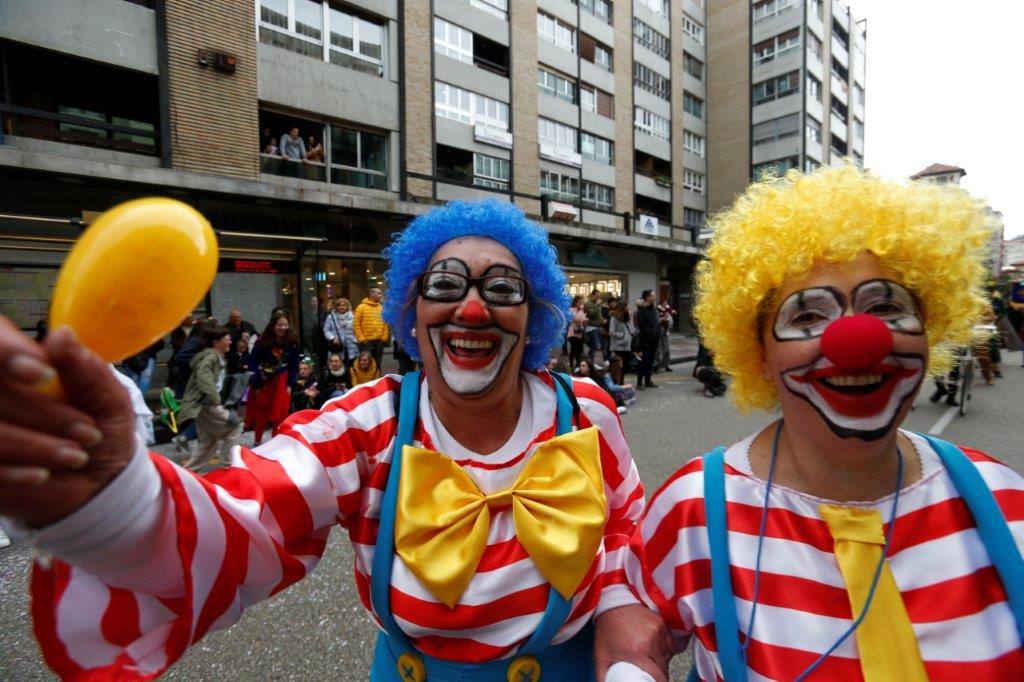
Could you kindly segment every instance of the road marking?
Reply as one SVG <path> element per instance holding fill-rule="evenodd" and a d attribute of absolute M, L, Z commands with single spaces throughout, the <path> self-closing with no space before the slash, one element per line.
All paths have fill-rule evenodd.
<path fill-rule="evenodd" d="M 958 407 L 949 407 L 946 411 L 929 431 L 929 435 L 941 435 L 946 428 L 956 415 L 958 411 Z"/>

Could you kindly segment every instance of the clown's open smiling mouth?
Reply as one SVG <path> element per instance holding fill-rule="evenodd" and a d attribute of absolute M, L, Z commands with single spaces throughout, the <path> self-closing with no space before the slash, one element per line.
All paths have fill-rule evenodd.
<path fill-rule="evenodd" d="M 813 363 L 785 371 L 781 374 L 788 389 L 811 404 L 836 434 L 843 438 L 855 437 L 864 440 L 873 440 L 882 436 L 891 429 L 903 404 L 914 395 L 923 378 L 924 361 L 921 355 L 893 353 L 872 367 L 856 370 L 840 368 L 822 358 Z"/>
<path fill-rule="evenodd" d="M 467 396 L 480 395 L 489 392 L 521 338 L 519 334 L 494 325 L 481 328 L 471 328 L 446 322 L 428 328 L 443 379 L 454 392 Z"/>
<path fill-rule="evenodd" d="M 481 369 L 491 363 L 496 357 L 501 346 L 501 335 L 494 333 L 468 330 L 460 331 L 449 329 L 441 332 L 441 339 L 443 350 L 453 364 L 464 369 Z"/>

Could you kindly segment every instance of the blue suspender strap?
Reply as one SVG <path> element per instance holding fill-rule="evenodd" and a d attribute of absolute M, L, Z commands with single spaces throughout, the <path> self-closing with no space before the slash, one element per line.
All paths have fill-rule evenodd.
<path fill-rule="evenodd" d="M 395 517 L 402 460 L 403 447 L 412 443 L 418 412 L 421 374 L 418 370 L 406 374 L 402 380 L 398 410 L 398 428 L 391 459 L 387 485 L 381 501 L 379 524 L 371 570 L 371 602 L 385 630 L 395 644 L 405 649 L 412 649 L 411 645 L 395 621 L 390 606 L 390 590 L 394 556 L 394 535 Z"/>
<path fill-rule="evenodd" d="M 725 682 L 742 682 L 746 680 L 746 666 L 741 652 L 739 640 L 739 627 L 731 581 L 726 514 L 724 463 L 724 447 L 719 447 L 703 456 L 704 496 L 706 524 L 710 550 L 713 608 L 718 656 Z"/>
<path fill-rule="evenodd" d="M 571 602 L 563 597 L 554 587 L 549 587 L 549 596 L 547 606 L 539 624 L 531 636 L 520 649 L 519 654 L 538 655 L 550 646 L 551 641 L 565 622 L 571 612 Z M 574 409 L 574 397 L 567 393 L 567 387 L 571 387 L 571 379 L 563 374 L 553 374 L 556 397 L 556 422 L 557 436 L 571 432 Z"/>
<path fill-rule="evenodd" d="M 967 505 L 976 524 L 977 530 L 1006 591 L 1009 604 L 1015 618 L 1020 639 L 1024 642 L 1024 563 L 1008 524 L 992 493 L 977 468 L 957 446 L 946 441 L 922 434 L 940 457 L 959 494 Z"/>

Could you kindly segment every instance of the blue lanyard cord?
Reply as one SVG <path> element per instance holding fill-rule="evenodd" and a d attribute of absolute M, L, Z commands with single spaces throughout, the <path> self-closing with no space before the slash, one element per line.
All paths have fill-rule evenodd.
<path fill-rule="evenodd" d="M 860 613 L 847 630 L 822 654 L 806 669 L 795 678 L 794 682 L 802 682 L 815 670 L 858 628 L 865 618 L 871 605 L 890 546 L 895 524 L 904 468 L 902 453 L 897 443 L 897 480 L 889 523 L 884 544 L 879 561 L 876 565 L 867 597 Z M 759 534 L 756 560 L 751 614 L 748 624 L 746 640 L 741 647 L 741 654 L 746 665 L 746 653 L 751 641 L 758 599 L 762 548 L 765 534 L 769 501 L 773 480 L 783 422 L 781 419 L 773 440 L 772 450 Z"/>

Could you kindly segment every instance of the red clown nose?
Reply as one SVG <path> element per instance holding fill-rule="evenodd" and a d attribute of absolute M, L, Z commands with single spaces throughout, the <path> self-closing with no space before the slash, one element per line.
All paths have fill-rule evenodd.
<path fill-rule="evenodd" d="M 827 359 L 838 367 L 845 369 L 864 369 L 872 367 L 880 362 L 891 353 L 893 346 L 893 336 L 886 324 L 880 318 L 864 313 L 859 313 L 852 316 L 840 318 L 829 325 L 824 332 L 821 342 L 822 351 Z"/>
<path fill-rule="evenodd" d="M 487 313 L 483 306 L 476 300 L 469 300 L 462 309 L 461 316 L 467 323 L 474 324 L 481 324 L 487 321 Z"/>

